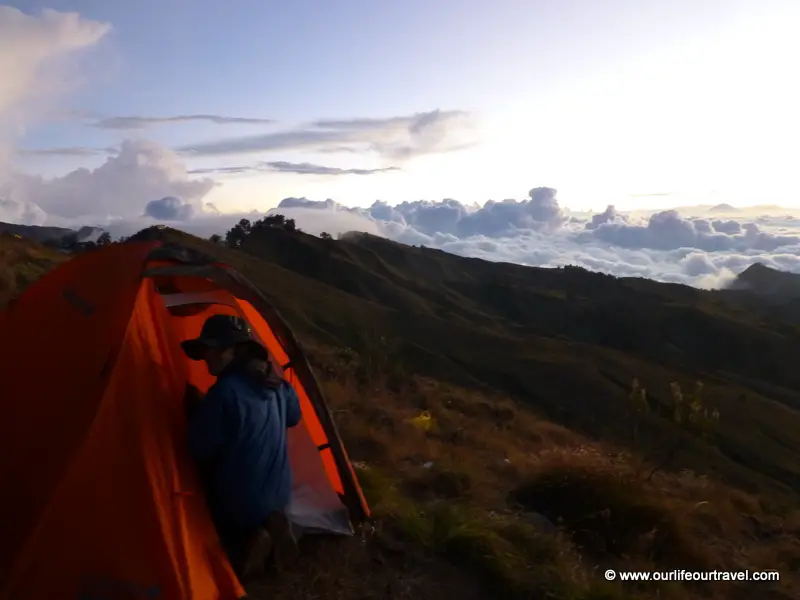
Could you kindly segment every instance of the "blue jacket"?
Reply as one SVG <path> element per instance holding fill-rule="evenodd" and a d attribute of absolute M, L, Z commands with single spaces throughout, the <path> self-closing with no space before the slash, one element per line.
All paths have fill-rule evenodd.
<path fill-rule="evenodd" d="M 192 414 L 189 421 L 188 438 L 190 451 L 198 462 L 204 479 L 206 496 L 213 517 L 219 526 L 235 530 L 249 529 L 260 525 L 271 511 L 285 508 L 289 501 L 292 483 L 287 444 L 287 428 L 297 425 L 301 418 L 299 400 L 294 390 L 288 382 L 283 381 L 275 388 L 260 382 L 241 369 L 231 368 L 222 373 Z"/>

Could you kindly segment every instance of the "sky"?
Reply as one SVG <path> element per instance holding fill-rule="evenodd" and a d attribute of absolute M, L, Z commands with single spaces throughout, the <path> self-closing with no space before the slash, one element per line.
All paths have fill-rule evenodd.
<path fill-rule="evenodd" d="M 362 0 L 270 2 L 251 0 L 139 0 L 133 3 L 98 0 L 0 1 L 0 221 L 73 226 L 88 224 L 124 231 L 167 220 L 188 231 L 221 231 L 244 215 L 291 210 L 306 231 L 357 229 L 491 259 L 550 266 L 572 260 L 595 269 L 710 286 L 753 259 L 794 270 L 793 214 L 800 211 L 800 190 L 794 172 L 800 158 L 800 79 L 795 63 L 800 51 L 800 4 L 790 0 L 491 0 Z M 739 212 L 724 215 L 707 209 L 723 202 Z"/>

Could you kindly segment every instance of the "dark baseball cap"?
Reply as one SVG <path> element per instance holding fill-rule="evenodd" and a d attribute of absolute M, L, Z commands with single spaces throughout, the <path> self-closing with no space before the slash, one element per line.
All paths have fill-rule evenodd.
<path fill-rule="evenodd" d="M 207 318 L 203 326 L 199 337 L 181 342 L 184 353 L 192 360 L 202 360 L 207 348 L 227 349 L 241 343 L 255 342 L 248 324 L 241 318 L 223 314 L 216 314 Z"/>

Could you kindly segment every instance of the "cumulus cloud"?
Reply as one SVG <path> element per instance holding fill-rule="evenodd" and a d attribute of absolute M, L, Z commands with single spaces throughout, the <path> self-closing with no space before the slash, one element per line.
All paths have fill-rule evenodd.
<path fill-rule="evenodd" d="M 510 199 L 499 202 L 491 200 L 481 207 L 469 207 L 451 198 L 439 202 L 423 201 L 404 202 L 392 207 L 383 202 L 375 202 L 367 211 L 370 217 L 381 221 L 392 222 L 412 228 L 425 235 L 444 234 L 460 237 L 479 235 L 494 236 L 511 235 L 519 230 L 553 231 L 563 226 L 569 218 L 560 207 L 556 199 L 556 189 L 542 187 L 532 189 L 529 193 L 529 198 L 520 202 Z"/>
<path fill-rule="evenodd" d="M 782 247 L 794 245 L 799 241 L 797 235 L 783 235 L 763 230 L 757 223 L 741 223 L 737 221 L 710 220 L 699 218 L 686 218 L 677 210 L 671 209 L 652 214 L 646 224 L 631 224 L 623 222 L 602 222 L 591 231 L 584 232 L 579 238 L 579 242 L 592 238 L 619 246 L 631 248 L 648 248 L 658 250 L 672 250 L 682 248 L 695 248 L 711 252 L 755 250 L 770 252 Z"/>
<path fill-rule="evenodd" d="M 65 13 L 47 9 L 34 16 L 8 6 L 0 6 L 0 200 L 0 218 L 17 223 L 42 224 L 47 218 L 46 213 L 36 200 L 19 193 L 13 180 L 18 176 L 11 167 L 10 160 L 17 142 L 26 127 L 51 114 L 64 94 L 72 90 L 77 80 L 70 61 L 78 51 L 96 45 L 111 29 L 109 24 L 82 18 L 76 13 Z M 58 153 L 77 155 L 78 148 L 62 149 Z"/>
<path fill-rule="evenodd" d="M 227 138 L 183 146 L 179 151 L 194 156 L 216 156 L 296 150 L 318 151 L 371 152 L 392 160 L 403 160 L 422 155 L 449 152 L 473 146 L 477 141 L 477 122 L 475 117 L 463 111 L 436 111 L 379 119 L 319 120 L 303 128 L 260 135 Z"/>
<path fill-rule="evenodd" d="M 103 129 L 118 130 L 137 130 L 156 125 L 195 122 L 208 122 L 221 125 L 237 124 L 242 125 L 265 125 L 274 123 L 273 119 L 227 116 L 208 114 L 191 114 L 187 115 L 178 115 L 162 117 L 142 116 L 119 116 L 100 119 L 90 124 L 90 126 Z"/>
<path fill-rule="evenodd" d="M 172 196 L 148 202 L 145 207 L 144 216 L 152 217 L 157 220 L 176 221 L 184 221 L 189 220 L 194 216 L 195 208 L 194 204 L 185 203 L 180 199 Z"/>
<path fill-rule="evenodd" d="M 628 220 L 626 216 L 618 212 L 613 205 L 609 205 L 604 212 L 592 216 L 589 222 L 585 224 L 585 229 L 590 230 L 596 229 L 601 225 L 608 223 L 626 223 Z"/>
<path fill-rule="evenodd" d="M 75 13 L 65 13 L 47 9 L 36 15 L 29 15 L 9 6 L 0 6 L 0 94 L 0 140 L 5 141 L 7 151 L 10 144 L 19 134 L 21 129 L 42 112 L 53 109 L 61 94 L 70 90 L 73 84 L 72 72 L 66 60 L 80 50 L 95 45 L 112 29 L 109 24 L 86 19 Z"/>
<path fill-rule="evenodd" d="M 740 234 L 742 231 L 742 225 L 737 221 L 727 220 L 729 221 L 717 220 L 713 220 L 710 224 L 706 221 L 706 226 L 711 230 L 727 234 Z"/>
<path fill-rule="evenodd" d="M 0 185 L 0 195 L 21 203 L 36 204 L 50 215 L 70 219 L 81 217 L 99 218 L 106 216 L 129 218 L 142 214 L 143 207 L 150 199 L 168 197 L 181 198 L 183 203 L 193 206 L 195 210 L 202 210 L 202 200 L 215 185 L 211 179 L 190 179 L 185 165 L 173 151 L 147 140 L 129 140 L 122 143 L 117 154 L 111 156 L 101 165 L 94 169 L 80 168 L 60 177 L 46 178 L 36 175 L 17 173 L 10 176 L 5 193 Z"/>

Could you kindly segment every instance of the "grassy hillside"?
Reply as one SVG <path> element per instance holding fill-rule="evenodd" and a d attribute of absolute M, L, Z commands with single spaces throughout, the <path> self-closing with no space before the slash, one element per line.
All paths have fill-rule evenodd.
<path fill-rule="evenodd" d="M 76 233 L 71 229 L 59 227 L 45 227 L 29 225 L 22 225 L 3 222 L 0 222 L 0 234 L 4 233 L 21 236 L 27 239 L 40 243 L 61 238 L 66 235 Z"/>
<path fill-rule="evenodd" d="M 450 595 L 476 599 L 503 597 L 608 600 L 627 598 L 795 598 L 800 592 L 789 577 L 800 565 L 800 514 L 796 510 L 800 485 L 800 395 L 793 360 L 798 343 L 797 321 L 743 292 L 713 293 L 638 279 L 618 279 L 577 269 L 537 269 L 463 258 L 430 249 L 408 247 L 370 236 L 355 236 L 346 241 L 326 240 L 278 229 L 264 230 L 236 251 L 174 230 L 150 229 L 136 237 L 156 237 L 202 251 L 236 267 L 273 301 L 309 350 L 376 517 L 375 529 L 362 531 L 356 540 L 304 541 L 304 562 L 284 576 L 246 583 L 254 598 L 439 598 Z M 781 583 L 607 583 L 602 575 L 605 569 L 780 569 Z M 704 381 L 702 403 L 720 413 L 706 437 L 689 434 L 670 417 L 677 381 L 688 398 L 697 380 Z M 631 392 L 634 377 L 647 389 L 647 411 Z M 431 421 L 414 421 L 425 410 Z"/>
<path fill-rule="evenodd" d="M 735 291 L 729 295 L 640 279 L 619 279 L 578 269 L 539 269 L 464 258 L 429 249 L 408 247 L 365 234 L 345 243 L 271 228 L 236 251 L 171 230 L 150 231 L 232 263 L 261 288 L 307 341 L 368 354 L 380 353 L 393 369 L 420 374 L 477 390 L 499 391 L 531 407 L 549 419 L 590 436 L 629 444 L 634 413 L 629 399 L 631 380 L 638 377 L 656 414 L 668 412 L 671 399 L 670 383 L 677 380 L 685 391 L 703 380 L 705 401 L 722 414 L 711 444 L 687 445 L 680 459 L 685 467 L 706 471 L 745 489 L 793 498 L 800 488 L 800 373 L 795 366 L 800 347 L 797 322 L 776 318 L 768 306 L 742 306 Z M 642 421 L 640 439 L 661 439 L 673 435 L 669 421 L 654 415 Z"/>
<path fill-rule="evenodd" d="M 21 291 L 29 284 L 37 279 L 53 267 L 67 259 L 66 255 L 45 247 L 32 240 L 17 237 L 13 234 L 0 233 L 0 306 L 4 305 Z"/>

